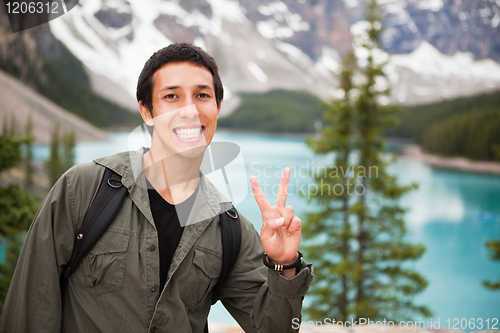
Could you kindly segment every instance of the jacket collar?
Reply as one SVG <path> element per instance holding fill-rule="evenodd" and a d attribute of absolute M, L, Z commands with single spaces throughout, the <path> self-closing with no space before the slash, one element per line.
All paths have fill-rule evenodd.
<path fill-rule="evenodd" d="M 124 152 L 94 160 L 95 163 L 101 165 L 110 169 L 122 176 L 122 183 L 128 190 L 132 200 L 147 219 L 154 225 L 154 222 L 150 208 L 149 197 L 147 190 L 146 180 L 142 170 L 142 160 L 143 154 L 147 151 L 145 147 L 134 151 Z M 192 210 L 185 225 L 190 225 L 209 220 L 219 214 L 221 209 L 221 203 L 228 203 L 231 201 L 223 194 L 200 172 L 200 176 L 199 189 L 194 202 Z"/>

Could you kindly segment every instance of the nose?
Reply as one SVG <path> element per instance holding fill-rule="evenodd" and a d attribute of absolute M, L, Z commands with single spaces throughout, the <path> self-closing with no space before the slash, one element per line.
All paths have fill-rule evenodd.
<path fill-rule="evenodd" d="M 183 118 L 197 118 L 198 116 L 198 111 L 195 104 L 191 104 L 189 105 L 188 105 L 179 109 L 178 115 Z"/>

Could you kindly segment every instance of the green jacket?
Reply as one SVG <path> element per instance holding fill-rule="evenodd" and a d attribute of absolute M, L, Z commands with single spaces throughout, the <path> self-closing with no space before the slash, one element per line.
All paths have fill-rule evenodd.
<path fill-rule="evenodd" d="M 189 219 L 197 215 L 199 223 L 187 223 L 178 247 L 173 257 L 164 290 L 159 290 L 159 257 L 157 233 L 150 208 L 147 190 L 139 183 L 145 179 L 134 179 L 131 164 L 142 166 L 142 151 L 122 153 L 73 167 L 60 178 L 44 200 L 27 234 L 0 319 L 0 332 L 121 332 L 203 332 L 211 304 L 212 290 L 217 281 L 222 265 L 222 249 L 219 219 L 220 202 L 228 201 L 204 176 L 200 180 L 200 186 Z M 263 250 L 259 235 L 248 220 L 241 215 L 242 239 L 239 257 L 221 293 L 221 302 L 246 332 L 293 332 L 292 319 L 301 317 L 302 300 L 313 278 L 312 265 L 304 262 L 296 276 L 290 280 L 262 264 Z M 122 175 L 122 182 L 129 191 L 117 216 L 108 229 L 70 277 L 62 297 L 58 280 L 64 266 L 70 259 L 76 232 L 97 191 L 105 169 L 103 165 Z"/>

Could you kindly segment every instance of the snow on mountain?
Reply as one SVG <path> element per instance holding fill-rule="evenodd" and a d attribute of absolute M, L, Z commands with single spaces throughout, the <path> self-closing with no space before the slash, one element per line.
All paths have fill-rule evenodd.
<path fill-rule="evenodd" d="M 258 12 L 268 18 L 264 21 L 257 22 L 257 29 L 265 38 L 288 38 L 293 36 L 295 31 L 306 31 L 310 29 L 310 26 L 307 22 L 303 21 L 301 15 L 297 13 L 292 13 L 288 8 L 286 4 L 280 1 L 270 3 L 267 5 L 262 4 L 257 7 Z M 281 22 L 283 22 L 285 26 L 282 26 Z"/>
<path fill-rule="evenodd" d="M 474 79 L 491 81 L 491 84 L 500 81 L 500 65 L 491 59 L 487 59 L 476 61 L 471 53 L 457 52 L 453 56 L 443 55 L 433 46 L 427 42 L 423 41 L 417 49 L 408 55 L 396 55 L 392 56 L 391 64 L 400 67 L 405 67 L 416 73 L 438 77 L 453 77 L 474 80 Z"/>
<path fill-rule="evenodd" d="M 263 83 L 267 83 L 268 82 L 268 78 L 267 76 L 258 65 L 253 62 L 249 62 L 247 65 L 247 67 L 252 74 L 257 78 L 259 82 Z"/>
<path fill-rule="evenodd" d="M 94 78 L 106 78 L 134 96 L 138 76 L 146 60 L 157 50 L 173 42 L 188 41 L 203 48 L 216 58 L 226 90 L 223 112 L 232 110 L 238 103 L 237 91 L 265 91 L 275 88 L 307 90 L 325 99 L 341 96 L 334 87 L 340 68 L 341 58 L 353 47 L 345 42 L 358 35 L 364 23 L 359 14 L 362 9 L 361 0 L 282 0 L 81 0 L 73 10 L 50 22 L 51 32 L 60 40 L 94 73 Z M 431 20 L 431 16 L 446 15 L 458 8 L 464 9 L 463 14 L 456 14 L 457 19 L 470 16 L 466 6 L 450 4 L 455 0 L 382 0 L 387 17 L 384 41 L 393 48 L 413 51 L 394 55 L 386 70 L 394 91 L 389 101 L 401 103 L 426 102 L 500 87 L 500 66 L 492 60 L 474 60 L 478 55 L 465 52 L 456 52 L 446 56 L 434 46 L 427 42 L 423 32 L 432 37 L 436 28 L 424 31 L 421 15 L 425 15 L 425 20 Z M 472 9 L 490 25 L 499 25 L 500 17 L 497 6 L 486 7 L 477 6 Z M 387 59 L 388 53 L 380 52 L 378 56 L 382 60 Z M 363 60 L 362 51 L 354 45 L 356 53 Z M 404 44 L 407 37 L 409 44 Z"/>
<path fill-rule="evenodd" d="M 392 87 L 392 96 L 386 102 L 407 104 L 424 103 L 442 99 L 473 94 L 500 88 L 500 64 L 490 59 L 475 60 L 472 52 L 457 52 L 453 55 L 445 55 L 424 39 L 415 50 L 408 54 L 396 54 L 391 56 L 383 50 L 374 50 L 373 56 L 377 64 L 387 63 L 385 70 L 388 80 L 378 82 L 380 89 L 387 87 Z M 351 26 L 351 32 L 353 36 L 353 47 L 359 63 L 362 66 L 366 65 L 367 50 L 360 47 L 368 38 L 365 32 L 368 24 L 366 21 L 359 21 Z M 435 10 L 439 10 L 440 3 L 430 1 L 427 7 L 432 5 Z"/>
<path fill-rule="evenodd" d="M 413 104 L 417 102 L 421 103 L 436 100 L 436 95 L 442 98 L 448 98 L 473 94 L 500 88 L 500 64 L 490 59 L 485 59 L 476 61 L 470 52 L 458 52 L 451 56 L 442 54 L 433 46 L 424 40 L 417 49 L 409 54 L 393 55 L 386 71 L 391 74 L 389 78 L 393 87 L 392 95 L 396 102 Z"/>
<path fill-rule="evenodd" d="M 50 22 L 51 32 L 60 40 L 90 69 L 96 73 L 107 77 L 112 81 L 121 85 L 128 92 L 134 96 L 136 82 L 143 65 L 153 52 L 158 50 L 158 45 L 167 45 L 172 42 L 156 29 L 154 25 L 157 10 L 160 8 L 159 1 L 149 0 L 133 1 L 129 3 L 125 1 L 120 1 L 119 13 L 132 12 L 133 16 L 131 23 L 118 29 L 114 29 L 104 25 L 94 16 L 104 7 L 101 0 L 85 0 L 67 14 Z M 132 33 L 134 37 L 130 40 L 126 37 Z"/>
<path fill-rule="evenodd" d="M 235 0 L 207 0 L 204 10 L 198 7 L 188 11 L 176 1 L 142 0 L 82 0 L 77 7 L 59 19 L 50 22 L 51 31 L 60 40 L 93 72 L 110 80 L 119 85 L 131 95 L 135 95 L 136 82 L 143 65 L 153 52 L 173 42 L 190 41 L 208 51 L 217 59 L 225 86 L 232 92 L 243 91 L 266 91 L 273 88 L 302 89 L 308 90 L 324 98 L 331 98 L 328 88 L 332 82 L 330 78 L 324 76 L 316 70 L 312 61 L 304 62 L 308 57 L 303 54 L 297 59 L 290 55 L 290 50 L 294 47 L 283 42 L 276 47 L 273 42 L 263 37 L 255 26 L 245 15 L 245 9 Z M 300 17 L 292 16 L 288 20 L 294 25 L 294 29 L 302 29 L 305 25 L 300 26 Z M 271 10 L 272 6 L 262 10 Z M 228 93 L 226 98 L 234 94 Z"/>
<path fill-rule="evenodd" d="M 475 59 L 481 59 L 490 58 L 500 62 L 500 31 L 498 27 L 500 20 L 500 0 L 476 0 L 472 1 L 460 0 L 383 0 L 385 15 L 384 47 L 387 51 L 398 54 L 411 52 L 417 48 L 422 41 L 427 41 L 439 50 L 442 54 L 452 55 L 458 52 L 471 52 Z M 352 9 L 351 13 L 362 12 L 362 7 Z M 354 18 L 351 14 L 351 19 L 360 20 Z"/>

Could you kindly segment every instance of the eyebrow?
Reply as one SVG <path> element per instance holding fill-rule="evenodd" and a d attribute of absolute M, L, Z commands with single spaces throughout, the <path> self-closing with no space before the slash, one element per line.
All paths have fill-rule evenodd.
<path fill-rule="evenodd" d="M 213 91 L 214 89 L 209 85 L 198 85 L 197 88 L 200 89 L 209 89 Z"/>
<path fill-rule="evenodd" d="M 181 87 L 179 86 L 164 86 L 166 87 L 162 87 L 159 91 L 160 92 L 168 90 L 173 90 L 178 89 Z"/>
<path fill-rule="evenodd" d="M 168 86 L 162 87 L 159 91 L 159 93 L 164 91 L 180 89 L 181 87 L 177 85 L 173 85 L 175 86 Z M 209 89 L 213 91 L 214 89 L 209 85 L 197 85 L 197 88 L 200 89 Z"/>

